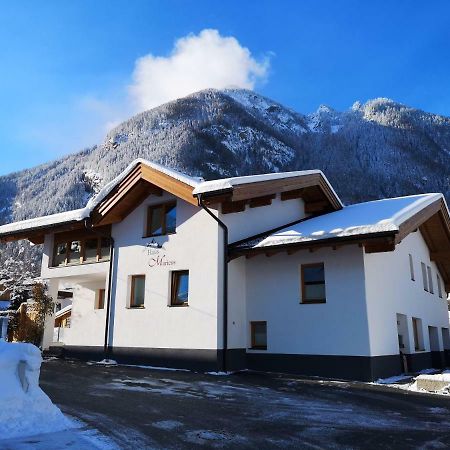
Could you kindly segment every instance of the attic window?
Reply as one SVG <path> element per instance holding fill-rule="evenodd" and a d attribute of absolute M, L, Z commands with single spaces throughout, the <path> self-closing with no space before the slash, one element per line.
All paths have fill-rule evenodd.
<path fill-rule="evenodd" d="M 162 204 L 149 206 L 147 216 L 147 222 L 146 237 L 158 236 L 176 233 L 176 202 L 171 202 Z"/>

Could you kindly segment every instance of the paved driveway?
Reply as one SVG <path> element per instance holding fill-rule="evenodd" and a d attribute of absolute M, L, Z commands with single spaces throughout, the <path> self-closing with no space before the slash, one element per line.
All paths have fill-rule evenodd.
<path fill-rule="evenodd" d="M 450 448 L 450 400 L 442 397 L 393 390 L 385 387 L 356 383 L 303 380 L 296 377 L 251 373 L 247 372 L 229 376 L 217 376 L 187 372 L 164 371 L 122 366 L 106 367 L 71 361 L 49 360 L 42 365 L 41 386 L 56 404 L 67 414 L 87 424 L 89 428 L 98 430 L 119 448 L 254 448 Z"/>

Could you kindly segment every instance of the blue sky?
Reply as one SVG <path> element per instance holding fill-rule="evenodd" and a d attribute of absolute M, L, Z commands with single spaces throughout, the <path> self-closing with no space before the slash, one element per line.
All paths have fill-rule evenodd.
<path fill-rule="evenodd" d="M 245 64 L 256 65 L 252 87 L 259 92 L 304 113 L 313 111 L 322 103 L 340 110 L 350 107 L 354 101 L 380 97 L 387 97 L 429 111 L 450 116 L 450 1 L 305 1 L 301 0 L 191 1 L 85 0 L 40 2 L 21 0 L 2 2 L 0 13 L 0 55 L 2 66 L 0 73 L 0 138 L 2 159 L 0 175 L 42 163 L 101 141 L 109 126 L 161 100 L 149 90 L 149 82 L 159 75 L 166 79 L 168 71 L 174 74 L 172 85 L 184 84 L 171 59 L 160 61 L 158 57 L 169 58 L 178 39 L 209 29 L 217 30 L 221 37 L 234 37 L 234 49 L 239 53 L 239 45 L 250 52 Z M 154 55 L 142 63 L 143 78 L 132 96 L 129 86 L 135 84 L 139 58 Z M 247 81 L 253 76 L 248 68 Z M 208 85 L 208 75 L 201 82 Z M 158 68 L 161 63 L 165 69 L 162 73 Z"/>

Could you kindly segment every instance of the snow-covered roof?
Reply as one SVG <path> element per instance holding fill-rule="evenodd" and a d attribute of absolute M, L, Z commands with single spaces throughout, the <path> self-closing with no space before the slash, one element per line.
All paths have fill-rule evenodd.
<path fill-rule="evenodd" d="M 341 201 L 326 177 L 321 170 L 307 170 L 303 171 L 297 171 L 273 173 L 254 175 L 233 177 L 215 180 L 205 181 L 201 183 L 194 189 L 193 194 L 195 195 L 216 192 L 232 189 L 237 186 L 247 184 L 286 179 L 311 175 L 319 175 L 322 177 L 338 200 L 343 205 Z"/>
<path fill-rule="evenodd" d="M 135 160 L 120 174 L 114 179 L 103 187 L 95 196 L 90 199 L 85 207 L 80 209 L 24 220 L 0 226 L 0 236 L 25 231 L 32 230 L 74 222 L 78 222 L 88 218 L 97 205 L 99 205 L 116 186 L 129 175 L 138 164 L 141 163 L 188 185 L 194 188 L 204 181 L 198 177 L 191 177 L 153 162 L 140 158 Z"/>
<path fill-rule="evenodd" d="M 270 234 L 255 239 L 242 242 L 238 247 L 255 248 L 292 244 L 311 241 L 316 241 L 333 238 L 339 238 L 385 232 L 398 232 L 400 225 L 424 208 L 439 199 L 443 199 L 443 194 L 434 193 L 378 200 L 346 206 L 343 209 L 305 220 Z"/>
<path fill-rule="evenodd" d="M 37 229 L 60 224 L 72 222 L 77 222 L 82 220 L 89 216 L 89 214 L 86 210 L 86 207 L 81 209 L 73 210 L 61 213 L 54 214 L 30 219 L 7 224 L 0 226 L 0 235 L 4 235 L 20 231 L 25 231 L 33 229 Z"/>

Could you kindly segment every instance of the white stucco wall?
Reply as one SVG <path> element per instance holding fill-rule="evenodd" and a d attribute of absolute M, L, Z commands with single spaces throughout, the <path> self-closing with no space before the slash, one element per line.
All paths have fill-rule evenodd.
<path fill-rule="evenodd" d="M 285 251 L 270 257 L 259 256 L 246 260 L 246 284 L 247 306 L 245 329 L 246 347 L 250 347 L 250 321 L 267 321 L 267 350 L 260 352 L 269 353 L 328 355 L 369 355 L 369 342 L 365 298 L 364 271 L 364 259 L 362 249 L 355 245 L 333 250 L 329 248 L 318 250 L 312 253 L 308 251 L 301 251 L 290 256 Z M 301 304 L 300 265 L 305 264 L 323 262 L 325 266 L 326 290 L 326 304 Z M 257 350 L 247 350 L 252 353 Z"/>
<path fill-rule="evenodd" d="M 113 308 L 114 312 L 112 342 L 115 347 L 125 347 L 215 349 L 218 344 L 218 302 L 222 300 L 218 287 L 218 260 L 219 230 L 216 222 L 202 210 L 181 200 L 177 200 L 177 234 L 152 238 L 143 238 L 148 207 L 174 198 L 167 193 L 163 197 L 151 196 L 121 222 L 113 226 L 112 233 L 115 240 L 116 251 L 114 261 Z M 170 307 L 170 272 L 174 270 L 189 270 L 189 307 Z M 129 303 L 132 275 L 146 275 L 144 309 L 129 309 Z M 153 240 L 163 245 L 163 249 L 159 250 L 157 255 L 151 255 L 146 245 Z M 154 265 L 154 259 L 158 256 L 172 263 L 168 266 Z"/>
<path fill-rule="evenodd" d="M 253 208 L 251 208 L 247 205 L 245 211 L 241 212 L 226 214 L 219 213 L 219 218 L 229 227 L 229 242 L 232 243 L 254 235 L 286 224 L 305 217 L 304 208 L 304 203 L 302 199 L 296 199 L 281 201 L 279 193 L 273 201 L 271 205 Z"/>
<path fill-rule="evenodd" d="M 399 353 L 397 332 L 396 313 L 407 315 L 408 332 L 411 351 L 414 352 L 414 344 L 413 329 L 411 319 L 415 317 L 422 320 L 423 334 L 425 351 L 430 351 L 428 326 L 439 327 L 440 348 L 442 349 L 442 327 L 449 328 L 449 322 L 446 298 L 439 298 L 436 279 L 437 267 L 430 259 L 428 248 L 420 232 L 418 231 L 409 235 L 397 246 L 395 251 L 371 254 L 365 254 L 366 287 L 369 324 L 371 355 L 391 355 Z M 434 294 L 424 291 L 422 278 L 421 261 L 432 268 L 434 290 Z M 415 281 L 412 281 L 410 276 L 409 253 L 413 257 Z"/>
<path fill-rule="evenodd" d="M 228 269 L 229 284 L 228 295 L 228 348 L 247 348 L 247 328 L 246 285 L 246 264 L 247 260 L 243 257 L 230 261 Z"/>
<path fill-rule="evenodd" d="M 98 290 L 106 288 L 106 280 L 99 280 L 73 285 L 73 298 L 70 327 L 64 330 L 64 344 L 78 346 L 103 346 L 104 340 L 106 313 L 106 309 L 95 309 Z"/>

